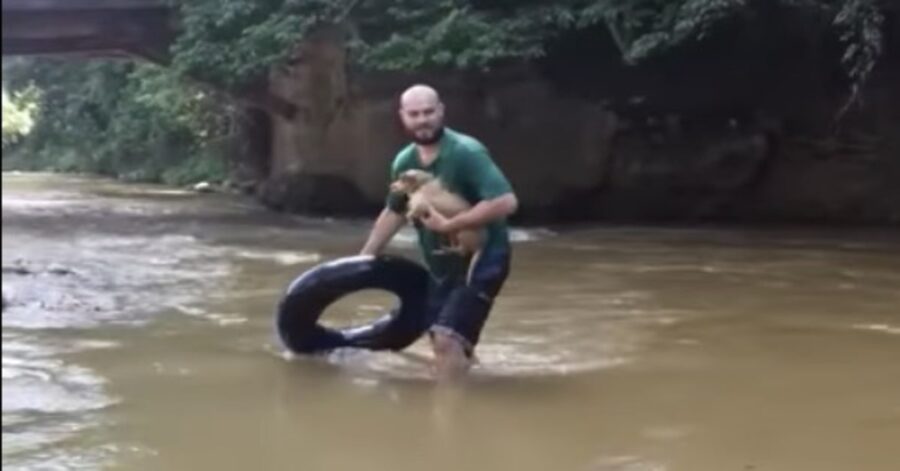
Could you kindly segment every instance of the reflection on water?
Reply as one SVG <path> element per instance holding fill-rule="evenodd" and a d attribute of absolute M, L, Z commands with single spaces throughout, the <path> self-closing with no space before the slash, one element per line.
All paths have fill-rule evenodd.
<path fill-rule="evenodd" d="M 478 350 L 479 364 L 464 385 L 436 389 L 429 379 L 426 341 L 399 353 L 342 350 L 316 357 L 286 355 L 273 331 L 273 308 L 292 278 L 321 261 L 357 252 L 370 222 L 320 220 L 261 212 L 242 199 L 94 179 L 25 174 L 3 176 L 3 464 L 14 469 L 385 469 L 484 469 L 609 471 L 730 470 L 895 470 L 900 428 L 900 240 L 893 231 L 788 229 L 774 230 L 580 227 L 514 231 L 513 273 L 489 321 Z M 328 324 L 355 325 L 375 317 L 395 301 L 383 292 L 360 292 L 339 301 L 325 314 Z M 414 234 L 406 229 L 391 246 L 394 252 L 417 258 Z"/>
<path fill-rule="evenodd" d="M 115 347 L 112 343 L 83 341 L 67 343 L 16 332 L 3 328 L 3 438 L 4 466 L 17 463 L 23 467 L 36 466 L 48 461 L 60 466 L 70 467 L 76 464 L 96 466 L 102 464 L 104 452 L 102 446 L 79 446 L 76 453 L 62 452 L 67 442 L 96 433 L 95 429 L 105 420 L 99 412 L 113 405 L 117 401 L 103 392 L 104 379 L 89 369 L 63 361 L 58 357 L 86 349 Z"/>

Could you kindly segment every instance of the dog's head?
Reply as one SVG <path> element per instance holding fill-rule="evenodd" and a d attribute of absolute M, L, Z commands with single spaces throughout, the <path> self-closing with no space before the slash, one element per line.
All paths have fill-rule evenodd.
<path fill-rule="evenodd" d="M 434 176 L 431 174 L 422 170 L 411 169 L 401 173 L 397 180 L 391 183 L 390 188 L 392 192 L 400 192 L 408 194 L 415 192 L 425 184 L 433 180 Z"/>

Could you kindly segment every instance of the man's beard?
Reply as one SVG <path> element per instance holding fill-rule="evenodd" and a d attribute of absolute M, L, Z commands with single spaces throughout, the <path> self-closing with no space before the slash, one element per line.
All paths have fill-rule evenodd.
<path fill-rule="evenodd" d="M 428 137 L 423 138 L 418 136 L 415 131 L 409 130 L 408 129 L 407 133 L 410 137 L 416 144 L 425 146 L 432 145 L 438 142 L 443 137 L 445 129 L 443 124 L 435 129 L 433 133 Z"/>

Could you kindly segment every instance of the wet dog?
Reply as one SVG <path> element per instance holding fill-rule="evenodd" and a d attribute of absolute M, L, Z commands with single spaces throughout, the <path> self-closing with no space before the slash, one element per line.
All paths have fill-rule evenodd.
<path fill-rule="evenodd" d="M 391 191 L 405 194 L 409 197 L 406 218 L 411 221 L 421 218 L 427 218 L 430 210 L 436 211 L 446 218 L 450 218 L 471 208 L 469 202 L 457 194 L 447 189 L 438 178 L 427 172 L 413 169 L 403 172 L 390 186 Z M 466 229 L 448 235 L 450 242 L 449 250 L 466 256 L 470 255 L 477 256 L 481 249 L 484 242 L 485 236 L 483 229 Z"/>

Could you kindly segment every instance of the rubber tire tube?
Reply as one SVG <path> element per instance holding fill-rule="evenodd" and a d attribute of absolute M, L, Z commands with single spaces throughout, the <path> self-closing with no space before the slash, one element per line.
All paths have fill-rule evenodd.
<path fill-rule="evenodd" d="M 318 265 L 303 273 L 291 282 L 285 295 L 279 302 L 276 313 L 276 329 L 282 343 L 290 351 L 300 354 L 318 353 L 338 348 L 349 347 L 377 350 L 402 350 L 416 341 L 429 327 L 425 317 L 429 279 L 429 273 L 423 266 L 399 256 L 358 256 L 346 257 Z M 395 294 L 400 300 L 399 306 L 371 323 L 353 328 L 333 329 L 322 326 L 318 321 L 327 307 L 344 296 L 365 289 L 381 289 Z"/>

